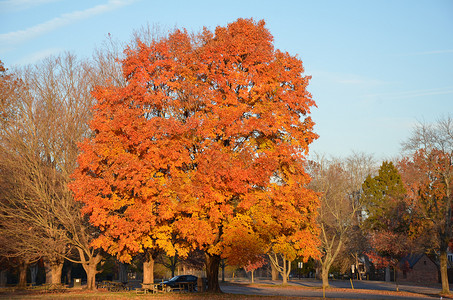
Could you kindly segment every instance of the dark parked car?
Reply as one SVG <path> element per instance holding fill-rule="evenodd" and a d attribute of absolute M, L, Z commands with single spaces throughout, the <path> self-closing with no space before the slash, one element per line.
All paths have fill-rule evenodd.
<path fill-rule="evenodd" d="M 167 281 L 162 282 L 161 285 L 162 289 L 166 289 L 168 291 L 175 289 L 196 290 L 197 281 L 198 277 L 191 275 L 180 275 L 174 277 Z"/>

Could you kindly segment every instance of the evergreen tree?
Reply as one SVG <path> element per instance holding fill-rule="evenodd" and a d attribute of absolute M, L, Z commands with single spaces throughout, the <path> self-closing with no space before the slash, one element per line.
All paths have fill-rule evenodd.
<path fill-rule="evenodd" d="M 404 200 L 404 196 L 406 192 L 402 179 L 397 169 L 392 162 L 383 161 L 378 173 L 375 177 L 368 176 L 362 185 L 364 201 L 367 215 L 366 223 L 369 229 L 374 230 L 387 230 L 400 232 L 405 230 L 404 225 L 400 221 L 407 209 Z"/>

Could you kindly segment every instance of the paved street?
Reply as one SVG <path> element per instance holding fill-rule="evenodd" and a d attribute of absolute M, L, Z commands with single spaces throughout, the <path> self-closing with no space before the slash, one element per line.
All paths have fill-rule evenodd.
<path fill-rule="evenodd" d="M 354 290 L 352 289 L 350 281 L 344 280 L 330 280 L 330 284 L 332 288 L 325 291 L 325 298 L 335 299 L 397 299 L 401 300 L 410 299 L 439 299 L 440 286 L 429 287 L 414 285 L 398 285 L 399 292 L 396 294 L 396 286 L 394 282 L 389 283 L 378 281 L 353 281 Z M 222 291 L 227 293 L 251 295 L 268 295 L 281 296 L 322 298 L 323 294 L 321 281 L 312 279 L 303 279 L 299 280 L 292 280 L 287 287 L 281 286 L 281 281 L 257 280 L 252 286 L 248 280 L 237 280 L 225 284 L 221 284 Z"/>

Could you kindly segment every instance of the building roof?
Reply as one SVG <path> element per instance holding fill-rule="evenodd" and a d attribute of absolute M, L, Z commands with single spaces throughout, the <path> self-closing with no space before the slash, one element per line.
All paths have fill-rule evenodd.
<path fill-rule="evenodd" d="M 426 254 L 419 254 L 413 253 L 415 254 L 410 254 L 403 258 L 402 260 L 403 264 L 406 260 L 409 264 L 409 267 L 411 268 Z"/>
<path fill-rule="evenodd" d="M 413 254 L 409 254 L 401 259 L 400 264 L 405 264 L 403 263 L 408 262 L 410 268 L 413 268 L 418 262 L 424 256 L 430 260 L 435 264 L 437 265 L 429 256 L 423 253 L 411 253 Z"/>

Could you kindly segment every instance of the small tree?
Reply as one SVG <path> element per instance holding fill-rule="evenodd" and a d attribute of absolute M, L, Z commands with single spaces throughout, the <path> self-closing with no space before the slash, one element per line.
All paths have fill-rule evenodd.
<path fill-rule="evenodd" d="M 251 273 L 251 282 L 254 283 L 254 274 L 255 270 L 264 266 L 265 264 L 266 266 L 266 260 L 263 258 L 265 257 L 261 257 L 254 262 L 249 262 L 245 267 L 244 265 L 244 270 Z"/>

